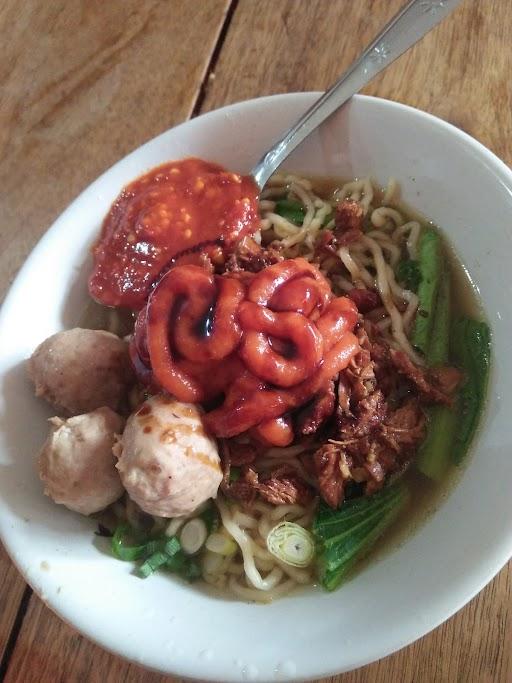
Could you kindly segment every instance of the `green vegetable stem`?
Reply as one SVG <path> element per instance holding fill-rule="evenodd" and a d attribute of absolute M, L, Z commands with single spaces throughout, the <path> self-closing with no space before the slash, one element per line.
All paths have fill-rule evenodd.
<path fill-rule="evenodd" d="M 428 409 L 427 435 L 419 450 L 416 462 L 419 471 L 431 479 L 437 481 L 443 477 L 450 463 L 452 447 L 457 420 L 457 414 L 454 408 L 442 405 L 437 405 Z M 450 279 L 446 273 L 441 280 L 433 324 L 431 337 L 426 356 L 427 365 L 432 366 L 447 364 L 449 355 L 450 319 Z"/>
<path fill-rule="evenodd" d="M 460 416 L 459 418 L 452 456 L 455 463 L 459 464 L 464 458 L 476 429 L 479 416 L 483 408 L 489 374 L 491 349 L 490 348 L 490 330 L 488 324 L 463 317 L 454 322 L 451 335 L 451 352 L 454 359 L 463 370 L 465 375 L 465 380 L 459 395 L 458 407 Z"/>
<path fill-rule="evenodd" d="M 421 277 L 418 288 L 418 295 L 419 303 L 412 338 L 412 344 L 423 353 L 427 353 L 430 340 L 437 297 L 440 281 L 442 276 L 443 264 L 440 235 L 432 228 L 428 228 L 423 231 L 419 245 L 419 269 Z"/>

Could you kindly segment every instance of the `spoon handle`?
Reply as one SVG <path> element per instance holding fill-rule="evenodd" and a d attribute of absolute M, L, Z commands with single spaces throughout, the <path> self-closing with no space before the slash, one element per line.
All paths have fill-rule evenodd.
<path fill-rule="evenodd" d="M 410 0 L 391 20 L 359 57 L 330 89 L 326 91 L 298 121 L 263 156 L 251 173 L 261 190 L 268 179 L 289 154 L 316 128 L 329 116 L 344 104 L 354 94 L 437 25 L 459 4 L 460 0 Z"/>

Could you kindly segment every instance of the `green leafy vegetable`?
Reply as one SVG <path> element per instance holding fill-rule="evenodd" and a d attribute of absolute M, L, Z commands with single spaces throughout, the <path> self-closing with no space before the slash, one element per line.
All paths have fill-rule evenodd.
<path fill-rule="evenodd" d="M 305 210 L 302 204 L 296 201 L 288 199 L 277 200 L 275 207 L 275 212 L 279 215 L 298 226 L 302 225 L 305 213 Z"/>
<path fill-rule="evenodd" d="M 417 260 L 407 259 L 399 262 L 395 271 L 396 279 L 405 286 L 405 288 L 417 293 L 422 277 L 419 264 Z"/>
<path fill-rule="evenodd" d="M 419 302 L 412 338 L 413 345 L 426 355 L 430 341 L 439 285 L 443 272 L 443 261 L 441 247 L 441 239 L 438 233 L 432 228 L 427 228 L 422 234 L 419 245 L 419 270 L 422 277 L 417 291 Z"/>
<path fill-rule="evenodd" d="M 459 395 L 458 407 L 460 416 L 457 426 L 457 431 L 452 456 L 455 463 L 460 463 L 466 454 L 477 426 L 479 416 L 483 407 L 490 366 L 490 329 L 486 323 L 463 317 L 455 321 L 452 327 L 451 342 L 451 350 L 453 358 L 463 370 L 465 375 L 465 380 Z"/>
<path fill-rule="evenodd" d="M 361 559 L 389 526 L 406 504 L 408 499 L 408 489 L 399 482 L 370 496 L 355 499 L 345 502 L 340 509 L 334 510 L 322 503 L 313 522 L 313 533 L 317 542 L 319 576 L 323 587 L 331 592 L 340 585 L 357 561 Z"/>

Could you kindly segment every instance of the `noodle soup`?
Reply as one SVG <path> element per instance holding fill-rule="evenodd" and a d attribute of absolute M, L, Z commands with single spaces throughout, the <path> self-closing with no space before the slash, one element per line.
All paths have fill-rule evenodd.
<path fill-rule="evenodd" d="M 253 229 L 228 247 L 222 240 L 203 242 L 173 258 L 162 270 L 153 263 L 153 282 L 145 295 L 145 261 L 136 262 L 128 278 L 118 254 L 125 238 L 105 230 L 94 252 L 101 266 L 91 278 L 91 293 L 103 303 L 103 290 L 112 309 L 93 303 L 81 318 L 81 326 L 127 336 L 135 383 L 119 397 L 117 409 L 127 421 L 122 434 L 111 434 L 124 495 L 100 515 L 100 534 L 110 536 L 113 554 L 120 560 L 140 561 L 139 574 L 145 578 L 160 568 L 188 580 L 200 580 L 226 597 L 267 603 L 302 586 L 318 584 L 333 591 L 365 562 L 413 532 L 440 503 L 455 482 L 483 409 L 489 358 L 489 331 L 470 279 L 439 230 L 400 201 L 398 185 L 392 180 L 382 191 L 368 179 L 346 181 L 282 174 L 273 176 L 261 195 Z M 140 203 L 152 193 L 136 194 L 156 178 L 164 184 L 187 168 L 203 168 L 231 183 L 233 193 L 248 180 L 194 159 L 167 165 L 132 183 L 130 193 L 121 195 Z M 236 205 L 251 217 L 251 190 L 246 187 Z M 43 451 L 47 485 L 54 434 Z M 107 256 L 112 260 L 116 286 L 108 289 Z M 161 201 L 155 220 L 169 221 L 170 212 Z M 116 219 L 124 198 L 114 205 L 104 225 Z M 186 203 L 179 212 L 185 226 L 192 207 Z M 192 179 L 201 194 L 207 175 Z M 142 275 L 144 279 L 129 292 L 126 283 Z M 144 242 L 145 253 L 162 248 Z M 173 186 L 171 207 L 180 207 Z M 57 500 L 77 510 L 75 501 Z"/>

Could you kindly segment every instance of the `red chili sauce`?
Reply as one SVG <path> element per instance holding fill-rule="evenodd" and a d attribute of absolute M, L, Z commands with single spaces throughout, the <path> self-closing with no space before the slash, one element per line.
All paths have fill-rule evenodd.
<path fill-rule="evenodd" d="M 327 392 L 331 379 L 347 366 L 360 347 L 353 330 L 357 320 L 357 308 L 349 298 L 333 296 L 331 286 L 317 268 L 302 258 L 281 260 L 256 273 L 248 271 L 216 273 L 203 266 L 199 257 L 214 245 L 229 256 L 243 237 L 258 230 L 258 189 L 252 178 L 231 173 L 216 165 L 194 157 L 157 167 L 124 188 L 105 219 L 99 241 L 94 248 L 94 269 L 89 281 L 90 294 L 103 305 L 127 307 L 139 311 L 130 347 L 131 360 L 140 381 L 157 391 L 165 390 L 180 400 L 204 403 L 215 399 L 218 406 L 205 415 L 205 423 L 215 436 L 229 437 L 251 430 L 256 439 L 284 447 L 294 439 L 291 414 L 316 396 Z"/>
<path fill-rule="evenodd" d="M 242 237 L 255 231 L 258 226 L 258 189 L 252 177 L 229 172 L 219 165 L 196 158 L 190 158 L 180 161 L 170 162 L 155 168 L 126 186 L 113 204 L 103 223 L 100 238 L 93 249 L 94 267 L 89 282 L 90 295 L 99 303 L 110 306 L 121 306 L 138 310 L 143 306 L 154 284 L 172 260 L 181 253 L 206 244 L 220 244 L 229 249 Z"/>

